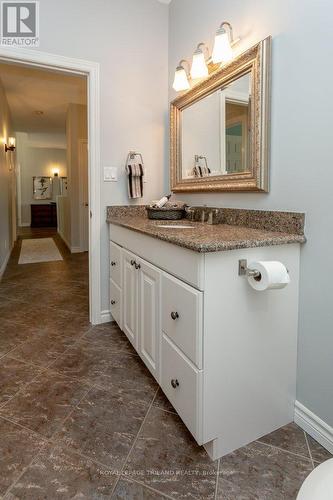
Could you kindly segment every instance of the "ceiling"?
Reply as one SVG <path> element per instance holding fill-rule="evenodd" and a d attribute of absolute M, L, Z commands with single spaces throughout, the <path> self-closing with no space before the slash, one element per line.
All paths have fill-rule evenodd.
<path fill-rule="evenodd" d="M 74 75 L 64 75 L 63 73 L 11 64 L 0 64 L 0 78 L 4 87 L 10 109 L 14 131 L 20 131 L 30 133 L 65 133 L 66 114 L 69 103 L 86 104 L 86 77 Z M 35 113 L 42 110 L 42 114 Z"/>

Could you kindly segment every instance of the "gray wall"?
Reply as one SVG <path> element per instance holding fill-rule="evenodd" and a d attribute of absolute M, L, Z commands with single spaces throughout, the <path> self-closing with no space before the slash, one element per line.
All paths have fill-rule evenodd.
<path fill-rule="evenodd" d="M 80 140 L 87 140 L 88 135 L 87 124 L 87 106 L 76 104 L 70 104 L 68 108 L 66 120 L 67 154 L 68 178 L 68 198 L 70 213 L 70 237 L 69 241 L 71 248 L 75 247 L 80 248 L 80 185 L 79 156 Z M 86 180 L 88 176 L 88 171 L 87 173 Z"/>
<path fill-rule="evenodd" d="M 3 88 L 1 80 L 0 81 L 0 271 L 8 257 L 12 244 L 12 191 L 13 173 L 10 172 L 9 167 L 9 162 L 12 157 L 14 163 L 14 156 L 12 152 L 5 153 L 5 151 L 3 142 L 13 135 L 10 126 L 10 117 L 7 100 Z"/>
<path fill-rule="evenodd" d="M 144 185 L 145 195 L 143 203 L 161 197 L 167 178 L 165 163 L 167 151 L 166 132 L 168 96 L 168 62 L 167 58 L 168 40 L 168 6 L 155 0 L 56 0 L 40 0 L 40 51 L 99 62 L 101 67 L 101 166 L 119 166 L 119 183 L 102 183 L 101 202 L 102 219 L 105 220 L 105 206 L 113 204 L 128 203 L 126 180 L 124 174 L 124 167 L 128 151 L 134 148 L 143 154 L 148 175 L 148 182 Z M 107 224 L 104 222 L 101 232 L 101 248 L 102 310 L 108 310 L 108 237 Z"/>
<path fill-rule="evenodd" d="M 221 21 L 228 20 L 233 24 L 235 35 L 243 37 L 240 51 L 271 34 L 273 38 L 271 189 L 269 194 L 202 194 L 181 196 L 186 202 L 200 204 L 205 203 L 217 206 L 306 211 L 307 242 L 302 249 L 301 260 L 298 384 L 297 397 L 299 401 L 329 424 L 333 426 L 333 402 L 332 391 L 333 369 L 333 324 L 332 289 L 333 261 L 331 256 L 333 245 L 333 211 L 332 124 L 333 106 L 331 97 L 333 80 L 333 32 L 332 27 L 333 5 L 329 0 L 203 0 L 173 0 L 170 6 L 169 55 L 169 88 L 171 88 L 174 70 L 179 60 L 184 57 L 190 59 L 197 43 L 203 41 L 212 43 L 215 31 Z M 170 90 L 170 97 L 176 95 Z"/>

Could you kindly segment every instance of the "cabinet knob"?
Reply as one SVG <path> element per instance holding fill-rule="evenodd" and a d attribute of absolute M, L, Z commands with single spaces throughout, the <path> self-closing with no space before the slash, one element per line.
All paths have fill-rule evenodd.
<path fill-rule="evenodd" d="M 137 270 L 141 268 L 141 265 L 136 263 L 135 264 L 135 269 L 137 269 Z"/>
<path fill-rule="evenodd" d="M 179 318 L 179 316 L 178 312 L 171 312 L 171 317 L 174 321 L 175 320 Z"/>
<path fill-rule="evenodd" d="M 116 303 L 116 301 L 115 300 L 111 300 L 111 305 L 115 305 Z"/>
<path fill-rule="evenodd" d="M 132 266 L 136 265 L 136 264 L 135 260 L 131 260 L 130 263 Z"/>
<path fill-rule="evenodd" d="M 176 379 L 172 379 L 171 381 L 171 385 L 175 390 L 180 385 L 178 380 Z"/>
<path fill-rule="evenodd" d="M 116 266 L 116 262 L 115 261 L 111 261 L 111 266 Z"/>

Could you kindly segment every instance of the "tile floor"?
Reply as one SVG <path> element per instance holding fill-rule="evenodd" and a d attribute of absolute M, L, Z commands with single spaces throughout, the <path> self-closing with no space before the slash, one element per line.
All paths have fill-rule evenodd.
<path fill-rule="evenodd" d="M 16 244 L 0 288 L 0 497 L 7 499 L 126 499 L 151 500 L 162 499 L 285 500 L 294 499 L 303 480 L 317 464 L 329 458 L 329 453 L 293 423 L 215 462 L 211 461 L 203 449 L 197 445 L 119 329 L 113 324 L 91 327 L 88 320 L 88 271 L 86 254 L 70 255 L 56 235 L 55 240 L 64 258 L 63 262 L 17 265 L 21 241 Z M 21 237 L 36 237 L 29 229 Z M 39 231 L 37 236 L 49 236 L 48 231 Z"/>

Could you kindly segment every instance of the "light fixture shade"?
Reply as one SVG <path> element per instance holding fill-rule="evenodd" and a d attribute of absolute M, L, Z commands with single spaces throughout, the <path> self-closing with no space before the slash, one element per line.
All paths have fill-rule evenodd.
<path fill-rule="evenodd" d="M 214 64 L 225 62 L 229 62 L 233 57 L 233 53 L 228 34 L 225 29 L 222 27 L 217 30 L 215 38 L 214 46 L 212 54 L 212 60 Z"/>
<path fill-rule="evenodd" d="M 201 48 L 197 48 L 193 55 L 192 63 L 191 72 L 190 72 L 192 79 L 197 79 L 207 77 L 209 73 L 204 54 L 202 49 Z"/>
<path fill-rule="evenodd" d="M 173 89 L 178 92 L 179 91 L 188 90 L 190 87 L 186 71 L 185 70 L 182 66 L 178 66 L 176 69 L 174 79 L 173 85 Z"/>
<path fill-rule="evenodd" d="M 15 137 L 9 137 L 8 140 L 8 146 L 11 147 L 15 148 L 16 142 L 16 141 Z"/>

